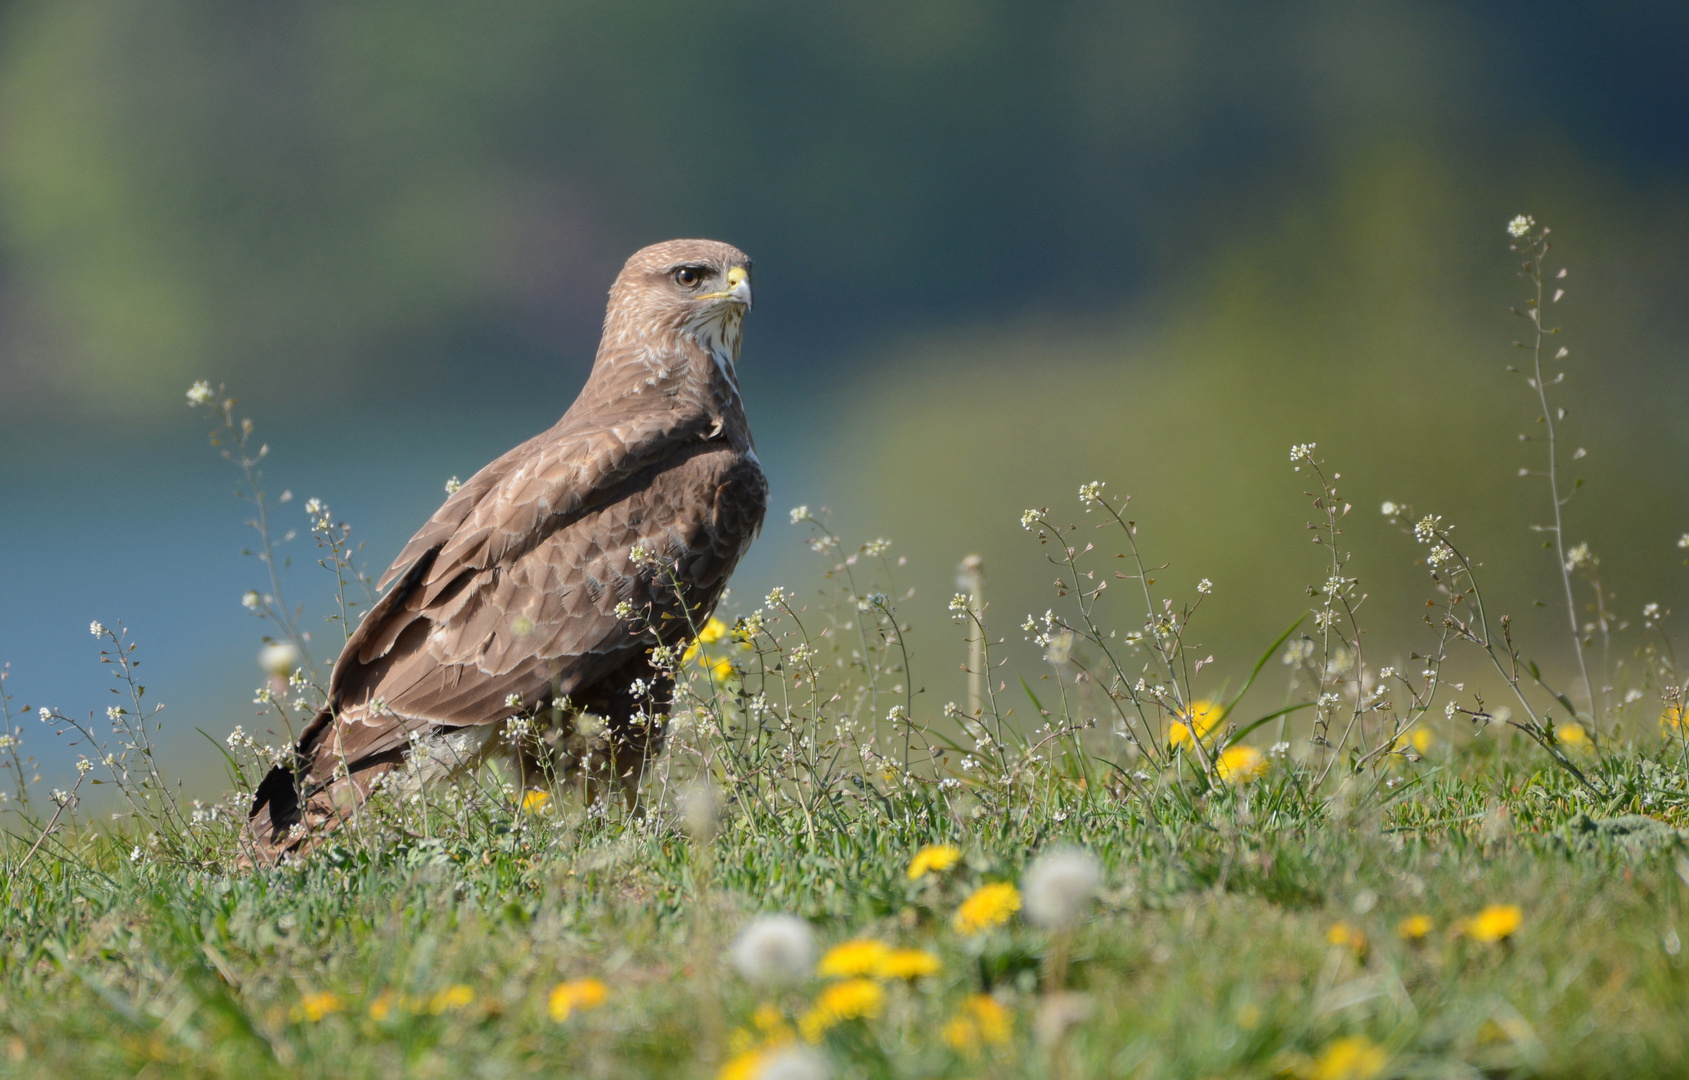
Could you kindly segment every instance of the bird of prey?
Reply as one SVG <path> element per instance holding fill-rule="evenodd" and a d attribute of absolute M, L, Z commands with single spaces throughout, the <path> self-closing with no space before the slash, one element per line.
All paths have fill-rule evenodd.
<path fill-rule="evenodd" d="M 246 832 L 250 856 L 266 863 L 305 847 L 351 818 L 379 781 L 420 786 L 476 766 L 493 754 L 515 754 L 531 776 L 539 765 L 615 778 L 633 806 L 643 766 L 660 750 L 672 679 L 651 656 L 654 646 L 676 646 L 703 625 L 764 519 L 768 489 L 751 438 L 735 371 L 744 316 L 751 307 L 751 260 L 727 243 L 678 239 L 644 248 L 630 258 L 612 285 L 596 361 L 580 394 L 556 425 L 495 459 L 454 492 L 402 550 L 379 584 L 386 592 L 361 621 L 333 667 L 327 704 L 304 729 L 290 761 L 273 769 L 255 792 Z M 517 751 L 508 736 L 511 718 L 524 718 L 544 739 Z"/>

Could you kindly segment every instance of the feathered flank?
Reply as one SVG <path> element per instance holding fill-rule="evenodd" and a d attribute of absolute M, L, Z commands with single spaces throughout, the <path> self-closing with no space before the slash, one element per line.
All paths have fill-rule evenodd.
<path fill-rule="evenodd" d="M 714 241 L 676 240 L 642 249 L 630 258 L 612 286 L 596 362 L 577 399 L 555 426 L 505 453 L 461 485 L 409 542 L 380 581 L 385 594 L 360 623 L 333 668 L 329 705 L 306 725 L 291 768 L 280 767 L 259 786 L 247 826 L 253 857 L 265 863 L 307 846 L 354 814 L 380 779 L 421 785 L 458 772 L 509 746 L 495 737 L 501 724 L 519 714 L 534 718 L 549 760 L 519 761 L 525 775 L 579 769 L 619 783 L 632 804 L 645 763 L 661 749 L 663 730 L 640 715 L 663 713 L 673 684 L 649 659 L 652 647 L 679 643 L 704 623 L 763 520 L 768 492 L 744 413 L 735 370 L 743 318 L 750 306 L 750 260 L 735 248 Z M 595 742 L 575 737 L 579 716 L 602 718 L 605 733 Z"/>

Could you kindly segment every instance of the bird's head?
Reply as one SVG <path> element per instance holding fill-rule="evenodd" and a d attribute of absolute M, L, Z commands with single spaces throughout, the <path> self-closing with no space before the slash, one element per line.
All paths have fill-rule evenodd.
<path fill-rule="evenodd" d="M 731 361 L 737 355 L 742 318 L 752 305 L 750 257 L 728 244 L 704 240 L 674 240 L 642 248 L 629 259 L 612 287 L 605 325 L 606 338 L 616 334 L 683 334 L 691 337 L 708 352 Z"/>

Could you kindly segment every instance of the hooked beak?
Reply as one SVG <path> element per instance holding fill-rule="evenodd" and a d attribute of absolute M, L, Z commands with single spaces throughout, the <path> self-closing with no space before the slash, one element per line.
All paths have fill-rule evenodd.
<path fill-rule="evenodd" d="M 748 271 L 741 267 L 732 267 L 727 274 L 728 289 L 700 296 L 698 300 L 724 299 L 743 305 L 747 312 L 752 306 L 752 293 Z"/>
<path fill-rule="evenodd" d="M 743 304 L 747 311 L 752 307 L 752 297 L 751 286 L 748 272 L 743 267 L 735 267 L 730 269 L 727 278 L 729 286 L 727 294 L 728 298 L 735 302 Z"/>

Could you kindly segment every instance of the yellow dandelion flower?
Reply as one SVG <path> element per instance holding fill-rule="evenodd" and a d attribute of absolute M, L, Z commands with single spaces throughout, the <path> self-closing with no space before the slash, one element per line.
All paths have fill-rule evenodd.
<path fill-rule="evenodd" d="M 1387 1061 L 1387 1053 L 1365 1036 L 1356 1035 L 1338 1039 L 1329 1044 L 1313 1063 L 1310 1075 L 1313 1080 L 1370 1080 L 1382 1072 Z"/>
<path fill-rule="evenodd" d="M 936 955 L 921 949 L 895 949 L 887 952 L 875 966 L 873 974 L 880 979 L 914 979 L 938 974 L 941 969 L 941 963 Z"/>
<path fill-rule="evenodd" d="M 607 996 L 607 985 L 597 978 L 584 978 L 560 983 L 554 986 L 548 995 L 548 1009 L 551 1019 L 557 1022 L 566 1021 L 577 1009 L 582 1011 L 597 1008 L 605 1003 Z"/>
<path fill-rule="evenodd" d="M 737 1054 L 730 1058 L 717 1073 L 717 1080 L 756 1080 L 769 1054 L 768 1048 L 756 1047 Z"/>
<path fill-rule="evenodd" d="M 811 1009 L 799 1020 L 798 1027 L 804 1038 L 811 1043 L 817 1042 L 826 1031 L 846 1020 L 877 1017 L 884 1008 L 885 992 L 879 983 L 867 978 L 853 978 L 827 986 L 820 994 Z"/>
<path fill-rule="evenodd" d="M 817 966 L 816 973 L 823 978 L 844 978 L 872 975 L 891 950 L 886 944 L 876 939 L 864 938 L 845 942 L 833 947 L 821 959 Z"/>
<path fill-rule="evenodd" d="M 971 935 L 1003 924 L 1022 906 L 1019 890 L 1011 883 L 994 883 L 981 886 L 959 906 L 953 917 L 953 927 L 962 934 Z"/>
<path fill-rule="evenodd" d="M 294 1011 L 295 1019 L 301 1019 L 315 1023 L 327 1016 L 344 1011 L 344 1001 L 340 996 L 331 992 L 322 991 L 305 994 Z"/>
<path fill-rule="evenodd" d="M 947 1044 L 960 1053 L 972 1055 L 983 1045 L 999 1046 L 1008 1042 L 1013 1033 L 1013 1016 L 1009 1009 L 989 995 L 977 994 L 966 999 L 956 1015 L 944 1025 L 940 1035 Z"/>
<path fill-rule="evenodd" d="M 736 671 L 730 659 L 724 657 L 711 662 L 708 667 L 709 674 L 712 680 L 718 684 L 725 683 L 736 675 Z"/>
<path fill-rule="evenodd" d="M 548 805 L 551 796 L 548 791 L 530 790 L 523 795 L 521 802 L 523 810 L 530 812 L 537 812 L 542 810 Z"/>
<path fill-rule="evenodd" d="M 1575 748 L 1584 748 L 1591 745 L 1591 741 L 1586 730 L 1582 725 L 1575 722 L 1568 722 L 1554 726 L 1554 733 L 1556 740 L 1562 744 Z"/>
<path fill-rule="evenodd" d="M 1264 755 L 1254 747 L 1245 745 L 1232 745 L 1222 751 L 1216 764 L 1217 774 L 1223 782 L 1234 785 L 1247 784 L 1266 772 L 1267 761 Z"/>
<path fill-rule="evenodd" d="M 1667 734 L 1675 733 L 1680 735 L 1689 734 L 1689 706 L 1681 705 L 1669 705 L 1662 713 L 1660 717 L 1660 724 L 1662 731 Z"/>
<path fill-rule="evenodd" d="M 1224 715 L 1223 710 L 1215 703 L 1205 700 L 1193 702 L 1190 708 L 1190 718 L 1199 737 L 1205 740 L 1221 721 Z M 1183 721 L 1176 721 L 1169 727 L 1169 742 L 1173 748 L 1191 743 L 1191 724 Z"/>
<path fill-rule="evenodd" d="M 1490 905 L 1464 922 L 1461 927 L 1465 934 L 1477 942 L 1492 944 L 1505 940 L 1517 931 L 1522 924 L 1522 911 L 1518 905 Z"/>
<path fill-rule="evenodd" d="M 1329 945 L 1347 947 L 1358 956 L 1363 956 L 1367 950 L 1368 942 L 1365 933 L 1357 927 L 1345 922 L 1338 922 L 1328 929 L 1326 938 Z"/>
<path fill-rule="evenodd" d="M 764 1003 L 757 1008 L 752 1018 L 753 1024 L 760 1030 L 767 1032 L 779 1031 L 785 1027 L 785 1021 L 782 1013 L 775 1005 Z"/>
<path fill-rule="evenodd" d="M 428 1002 L 428 1013 L 436 1015 L 463 1008 L 473 1003 L 476 997 L 475 989 L 462 983 L 449 986 L 436 993 Z"/>
<path fill-rule="evenodd" d="M 1427 914 L 1415 914 L 1402 919 L 1397 926 L 1397 936 L 1406 941 L 1418 941 L 1424 939 L 1434 927 L 1433 921 Z"/>
<path fill-rule="evenodd" d="M 401 1000 L 390 990 L 381 992 L 369 1005 L 367 1010 L 369 1018 L 379 1023 L 386 1021 L 392 1014 L 395 1007 L 401 1005 Z"/>
<path fill-rule="evenodd" d="M 1420 726 L 1397 737 L 1393 747 L 1397 752 L 1405 752 L 1410 748 L 1417 753 L 1423 755 L 1435 744 L 1436 739 L 1433 731 L 1427 727 Z"/>
<path fill-rule="evenodd" d="M 698 633 L 697 641 L 706 645 L 715 644 L 721 641 L 727 636 L 728 628 L 722 619 L 712 616 Z"/>
<path fill-rule="evenodd" d="M 961 859 L 961 852 L 957 847 L 947 845 L 928 845 L 919 850 L 909 864 L 907 874 L 908 880 L 916 880 L 930 872 L 941 873 L 955 865 Z"/>

